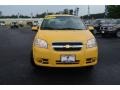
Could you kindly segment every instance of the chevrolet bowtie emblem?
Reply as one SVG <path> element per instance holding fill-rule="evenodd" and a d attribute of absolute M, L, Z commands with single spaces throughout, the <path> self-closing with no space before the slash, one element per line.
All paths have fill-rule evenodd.
<path fill-rule="evenodd" d="M 70 45 L 65 45 L 65 48 L 70 48 Z"/>

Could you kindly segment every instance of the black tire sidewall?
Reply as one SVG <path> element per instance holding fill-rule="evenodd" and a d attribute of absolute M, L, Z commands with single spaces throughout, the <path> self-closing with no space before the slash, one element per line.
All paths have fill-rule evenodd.
<path fill-rule="evenodd" d="M 119 38 L 120 38 L 120 35 L 119 37 L 117 33 L 120 33 L 120 30 L 116 32 L 116 37 Z"/>
<path fill-rule="evenodd" d="M 101 34 L 101 35 L 104 39 L 106 36 L 105 34 Z"/>

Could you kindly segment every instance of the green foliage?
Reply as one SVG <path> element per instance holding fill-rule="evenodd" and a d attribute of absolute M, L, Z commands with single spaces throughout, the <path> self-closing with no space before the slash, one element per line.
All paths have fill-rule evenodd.
<path fill-rule="evenodd" d="M 68 9 L 64 9 L 63 14 L 69 14 L 69 10 Z"/>
<path fill-rule="evenodd" d="M 69 12 L 70 15 L 73 15 L 73 9 L 70 9 Z"/>
<path fill-rule="evenodd" d="M 32 18 L 44 18 L 46 15 L 59 14 L 68 14 L 73 15 L 74 14 L 74 10 L 72 9 L 66 9 L 68 8 L 64 9 L 64 10 L 53 13 L 54 12 L 47 12 L 49 13 L 43 12 L 44 13 L 36 14 L 34 17 L 33 15 Z M 18 15 L 15 15 L 3 16 L 1 10 L 0 13 L 0 18 L 18 18 Z M 30 16 L 28 16 L 20 14 L 19 17 L 20 18 L 30 18 L 32 17 Z"/>
<path fill-rule="evenodd" d="M 109 5 L 107 6 L 108 12 L 108 13 L 107 17 L 110 18 L 120 18 L 120 5 Z"/>
<path fill-rule="evenodd" d="M 44 18 L 46 14 L 45 12 L 41 14 L 38 14 L 34 17 L 39 18 Z"/>
<path fill-rule="evenodd" d="M 90 14 L 89 18 L 91 19 L 95 19 L 104 18 L 104 13 L 99 13 L 97 14 Z M 88 19 L 88 15 L 85 15 L 80 18 L 87 19 Z"/>
<path fill-rule="evenodd" d="M 13 15 L 9 16 L 0 16 L 0 18 L 18 18 L 18 16 L 16 15 Z M 28 16 L 20 15 L 19 18 L 31 18 Z"/>

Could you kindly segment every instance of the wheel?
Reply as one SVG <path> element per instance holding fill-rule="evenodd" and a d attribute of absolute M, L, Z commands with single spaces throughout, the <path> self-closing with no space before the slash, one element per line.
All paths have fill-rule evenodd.
<path fill-rule="evenodd" d="M 11 26 L 11 30 L 13 27 L 14 26 Z"/>
<path fill-rule="evenodd" d="M 101 35 L 104 39 L 106 36 L 105 34 L 101 34 Z"/>
<path fill-rule="evenodd" d="M 93 34 L 97 34 L 97 31 L 96 28 L 93 32 Z"/>
<path fill-rule="evenodd" d="M 119 39 L 120 38 L 120 30 L 116 32 L 116 35 Z"/>
<path fill-rule="evenodd" d="M 18 28 L 18 26 L 15 26 L 15 28 Z"/>

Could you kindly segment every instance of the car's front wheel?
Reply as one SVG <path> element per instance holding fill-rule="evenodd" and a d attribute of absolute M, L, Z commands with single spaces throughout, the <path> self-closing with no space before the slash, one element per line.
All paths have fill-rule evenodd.
<path fill-rule="evenodd" d="M 97 34 L 97 31 L 96 28 L 93 32 L 93 34 Z"/>
<path fill-rule="evenodd" d="M 106 36 L 106 34 L 101 34 L 102 38 L 105 38 Z"/>
<path fill-rule="evenodd" d="M 120 38 L 120 30 L 116 32 L 116 35 L 119 39 Z"/>

